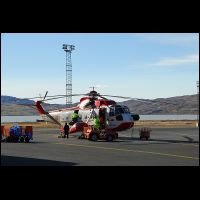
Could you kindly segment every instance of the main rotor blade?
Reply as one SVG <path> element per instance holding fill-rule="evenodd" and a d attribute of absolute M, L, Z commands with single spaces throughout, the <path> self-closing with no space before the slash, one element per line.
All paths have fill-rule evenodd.
<path fill-rule="evenodd" d="M 38 99 L 42 97 L 33 97 L 29 98 L 23 98 L 21 99 L 25 100 Z"/>
<path fill-rule="evenodd" d="M 121 96 L 107 95 L 100 95 L 103 96 L 114 97 L 118 98 L 131 99 L 135 99 L 137 98 L 127 97 Z"/>
<path fill-rule="evenodd" d="M 39 102 L 44 102 L 50 100 L 56 99 L 65 98 L 65 96 L 59 96 L 61 97 L 56 97 L 42 100 Z"/>
<path fill-rule="evenodd" d="M 54 122 L 60 126 L 62 126 L 62 124 L 54 118 L 46 111 L 46 113 L 45 113 L 47 117 L 48 117 L 54 121 Z"/>
<path fill-rule="evenodd" d="M 100 95 L 97 95 L 100 97 L 105 100 L 109 100 L 108 99 Z"/>
<path fill-rule="evenodd" d="M 86 94 L 74 94 L 70 95 L 57 95 L 47 96 L 44 98 L 49 97 L 62 97 L 73 96 L 77 96 L 88 95 Z M 32 97 L 30 98 L 22 98 L 25 99 L 37 99 L 42 97 Z"/>
<path fill-rule="evenodd" d="M 100 95 L 103 96 L 113 97 L 126 99 L 138 101 L 146 103 L 152 103 L 152 101 L 150 100 L 145 100 L 136 98 L 128 97 L 119 96 L 109 95 Z"/>
<path fill-rule="evenodd" d="M 48 92 L 47 90 L 43 99 L 43 101 L 46 97 Z"/>
<path fill-rule="evenodd" d="M 72 94 L 70 95 L 59 95 L 47 96 L 48 97 L 60 97 L 63 96 L 61 97 L 73 96 L 77 96 L 88 95 L 86 94 Z"/>

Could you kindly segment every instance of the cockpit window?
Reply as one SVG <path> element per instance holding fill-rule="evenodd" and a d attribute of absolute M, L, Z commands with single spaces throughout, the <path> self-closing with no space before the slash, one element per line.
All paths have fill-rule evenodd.
<path fill-rule="evenodd" d="M 130 111 L 128 107 L 124 106 L 124 108 L 123 108 L 125 113 L 130 113 Z"/>
<path fill-rule="evenodd" d="M 121 107 L 117 107 L 116 105 L 115 110 L 116 115 L 117 114 L 121 114 L 124 113 L 124 109 Z"/>
<path fill-rule="evenodd" d="M 109 117 L 110 116 L 114 116 L 115 115 L 115 111 L 114 107 L 110 107 Z"/>
<path fill-rule="evenodd" d="M 121 114 L 126 113 L 130 113 L 129 108 L 126 106 L 117 105 L 115 106 L 111 106 L 110 109 L 109 116 L 112 116 Z"/>

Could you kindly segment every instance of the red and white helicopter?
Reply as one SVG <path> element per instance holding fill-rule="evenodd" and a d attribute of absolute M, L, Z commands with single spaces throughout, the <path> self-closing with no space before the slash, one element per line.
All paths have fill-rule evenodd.
<path fill-rule="evenodd" d="M 40 114 L 44 121 L 51 122 L 58 124 L 62 128 L 66 122 L 69 123 L 72 121 L 72 116 L 74 112 L 78 113 L 78 121 L 71 126 L 68 133 L 73 133 L 77 132 L 82 131 L 84 126 L 93 125 L 93 117 L 95 116 L 99 117 L 101 125 L 103 125 L 108 130 L 119 131 L 123 131 L 132 128 L 134 125 L 134 121 L 136 121 L 140 118 L 138 114 L 134 114 L 130 113 L 128 106 L 118 105 L 115 101 L 105 98 L 108 97 L 115 97 L 119 98 L 130 99 L 138 101 L 146 102 L 147 101 L 135 98 L 107 95 L 101 95 L 95 91 L 93 86 L 93 90 L 86 94 L 73 94 L 69 96 L 85 96 L 80 99 L 80 103 L 74 107 L 55 110 L 47 111 L 43 108 L 41 104 L 46 101 L 60 98 L 64 98 L 68 95 L 61 95 L 47 96 L 47 92 L 42 100 L 35 101 L 35 105 L 37 109 L 39 114 Z M 35 97 L 31 99 L 38 98 L 39 97 Z"/>

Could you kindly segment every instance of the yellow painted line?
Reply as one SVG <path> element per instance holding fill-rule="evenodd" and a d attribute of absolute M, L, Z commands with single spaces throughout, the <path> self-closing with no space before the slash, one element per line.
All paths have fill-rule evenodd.
<path fill-rule="evenodd" d="M 109 150 L 124 151 L 129 152 L 144 153 L 158 155 L 172 157 L 182 158 L 189 159 L 199 160 L 199 158 L 197 157 L 193 157 L 180 155 L 170 154 L 165 153 L 153 152 L 149 151 L 135 150 L 128 149 L 114 148 L 106 147 L 96 146 L 90 145 L 92 146 L 84 145 L 74 144 L 58 143 L 52 143 L 55 144 L 63 144 L 69 146 L 85 147 L 90 148 L 102 149 Z"/>

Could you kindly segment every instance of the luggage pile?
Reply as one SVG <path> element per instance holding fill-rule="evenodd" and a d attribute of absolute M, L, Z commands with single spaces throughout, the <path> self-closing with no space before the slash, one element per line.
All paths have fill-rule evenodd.
<path fill-rule="evenodd" d="M 24 142 L 28 143 L 31 140 L 33 140 L 33 130 L 32 126 L 20 126 L 16 125 L 11 127 L 1 126 L 1 141 L 4 142 Z"/>

